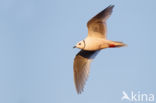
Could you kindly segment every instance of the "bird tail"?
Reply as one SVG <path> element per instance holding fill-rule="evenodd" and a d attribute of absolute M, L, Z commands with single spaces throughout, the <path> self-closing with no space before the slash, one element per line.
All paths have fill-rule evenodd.
<path fill-rule="evenodd" d="M 121 47 L 126 46 L 128 46 L 122 42 L 115 41 L 111 41 L 109 44 L 109 48 Z"/>

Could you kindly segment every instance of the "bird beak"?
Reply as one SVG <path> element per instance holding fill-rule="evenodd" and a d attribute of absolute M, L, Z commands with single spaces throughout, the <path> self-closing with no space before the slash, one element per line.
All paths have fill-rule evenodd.
<path fill-rule="evenodd" d="M 76 48 L 76 46 L 75 46 L 72 48 Z"/>

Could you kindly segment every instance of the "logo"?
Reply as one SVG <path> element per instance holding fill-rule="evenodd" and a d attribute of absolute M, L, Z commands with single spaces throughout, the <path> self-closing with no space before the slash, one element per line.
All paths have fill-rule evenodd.
<path fill-rule="evenodd" d="M 127 101 L 136 102 L 154 102 L 154 94 L 150 93 L 149 94 L 140 92 L 141 91 L 133 92 L 135 91 L 131 91 L 129 94 L 124 91 L 122 91 L 122 95 L 121 99 L 122 101 L 126 101 L 127 99 Z"/>

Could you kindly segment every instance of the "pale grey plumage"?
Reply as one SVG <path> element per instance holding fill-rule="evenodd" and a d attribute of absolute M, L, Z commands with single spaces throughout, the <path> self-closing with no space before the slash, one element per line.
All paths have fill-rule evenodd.
<path fill-rule="evenodd" d="M 86 81 L 89 74 L 90 69 L 88 68 L 90 68 L 90 64 L 92 60 L 92 58 L 93 60 L 99 51 L 89 51 L 81 50 L 76 56 L 74 60 L 74 80 L 77 92 L 77 93 L 81 93 L 83 90 L 85 82 Z"/>
<path fill-rule="evenodd" d="M 88 30 L 88 36 L 92 36 L 96 37 L 105 38 L 106 40 L 106 31 L 107 33 L 106 21 L 110 16 L 112 12 L 112 10 L 114 6 L 115 5 L 111 5 L 109 6 L 105 9 L 95 16 L 90 20 L 89 20 L 87 24 Z"/>
<path fill-rule="evenodd" d="M 80 93 L 83 91 L 84 85 L 88 77 L 89 72 L 90 64 L 93 58 L 90 58 L 94 55 L 98 53 L 95 51 L 89 51 L 81 50 L 76 56 L 74 60 L 74 79 L 77 92 Z M 106 24 L 105 22 L 110 15 L 111 15 L 112 11 L 112 10 L 114 6 L 110 5 L 112 6 L 109 6 L 94 17 L 90 20 L 89 20 L 87 24 L 89 35 L 87 36 L 92 36 L 106 38 Z"/>
<path fill-rule="evenodd" d="M 90 69 L 90 64 L 91 62 L 95 57 L 99 51 L 100 50 L 105 48 L 118 47 L 124 46 L 124 44 L 120 42 L 115 42 L 107 40 L 106 39 L 106 29 L 107 31 L 106 24 L 106 20 L 108 19 L 112 12 L 114 5 L 111 5 L 109 6 L 94 17 L 90 20 L 89 20 L 87 24 L 88 30 L 88 34 L 87 38 L 79 42 L 75 47 L 80 48 L 81 50 L 76 56 L 74 60 L 74 80 L 76 88 L 78 94 L 82 92 L 86 81 L 88 77 Z"/>

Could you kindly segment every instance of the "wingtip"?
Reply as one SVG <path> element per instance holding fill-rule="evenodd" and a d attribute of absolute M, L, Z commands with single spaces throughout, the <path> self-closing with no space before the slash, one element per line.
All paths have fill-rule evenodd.
<path fill-rule="evenodd" d="M 112 9 L 116 6 L 114 5 L 110 5 L 106 8 L 110 8 Z"/>
<path fill-rule="evenodd" d="M 111 14 L 115 5 L 109 5 L 108 7 L 103 10 L 108 11 L 109 14 Z"/>
<path fill-rule="evenodd" d="M 84 90 L 77 90 L 77 94 L 80 95 L 83 91 Z"/>
<path fill-rule="evenodd" d="M 115 7 L 115 5 L 111 5 L 113 4 L 109 5 L 109 7 L 113 7 L 111 8 Z"/>
<path fill-rule="evenodd" d="M 84 90 L 84 87 L 80 88 L 76 83 L 75 87 L 76 85 L 76 91 L 79 96 Z"/>

